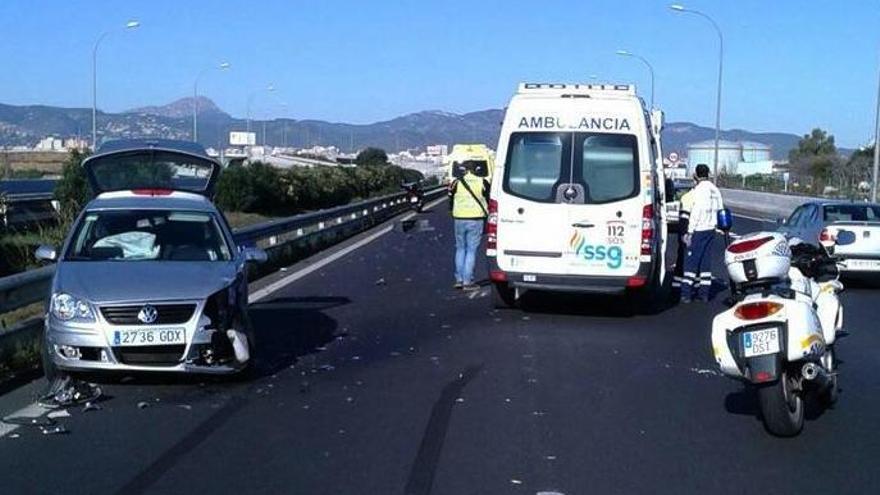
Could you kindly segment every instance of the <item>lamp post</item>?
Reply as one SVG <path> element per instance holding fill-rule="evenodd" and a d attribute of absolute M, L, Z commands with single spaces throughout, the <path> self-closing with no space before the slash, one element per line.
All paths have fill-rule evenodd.
<path fill-rule="evenodd" d="M 198 87 L 199 81 L 204 74 L 210 70 L 214 69 L 223 70 L 228 70 L 231 66 L 231 64 L 227 62 L 221 62 L 217 67 L 205 67 L 195 78 L 193 90 L 193 128 L 192 137 L 194 142 L 198 142 Z"/>
<path fill-rule="evenodd" d="M 97 39 L 93 47 L 92 56 L 92 147 L 97 150 L 97 62 L 97 55 L 98 49 L 102 41 L 114 31 L 103 31 Z M 122 30 L 128 30 L 135 29 L 140 26 L 140 22 L 136 20 L 129 20 Z"/>
<path fill-rule="evenodd" d="M 718 35 L 719 43 L 719 57 L 716 104 L 714 166 L 713 173 L 717 179 L 718 171 L 719 144 L 720 138 L 720 123 L 721 103 L 723 64 L 723 37 L 721 29 L 715 21 L 711 17 L 704 13 L 699 11 L 687 8 L 679 4 L 671 4 L 670 9 L 677 12 L 694 14 L 708 21 L 713 27 Z"/>
<path fill-rule="evenodd" d="M 648 60 L 641 56 L 637 54 L 632 53 L 626 50 L 616 50 L 617 55 L 635 58 L 639 60 L 648 68 L 650 75 L 651 81 L 650 104 L 652 109 L 654 108 L 655 80 L 655 75 L 653 67 Z"/>
<path fill-rule="evenodd" d="M 246 128 L 247 132 L 251 132 L 251 110 L 253 101 L 256 95 L 263 90 L 255 90 L 249 94 L 247 101 L 247 121 Z M 275 91 L 275 88 L 273 84 L 269 84 L 265 89 L 265 91 L 270 92 L 270 93 Z"/>
<path fill-rule="evenodd" d="M 875 118 L 874 139 L 873 162 L 873 169 L 871 195 L 871 202 L 877 202 L 878 178 L 878 169 L 880 165 L 880 82 L 878 82 L 878 89 L 877 106 Z"/>

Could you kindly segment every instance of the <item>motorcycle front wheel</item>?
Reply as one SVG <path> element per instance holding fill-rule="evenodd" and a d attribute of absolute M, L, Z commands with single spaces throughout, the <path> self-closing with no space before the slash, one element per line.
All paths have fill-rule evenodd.
<path fill-rule="evenodd" d="M 797 392 L 795 379 L 791 378 L 789 371 L 784 371 L 775 383 L 759 387 L 757 391 L 764 425 L 769 432 L 778 436 L 788 437 L 797 435 L 803 429 L 804 415 L 804 402 L 802 396 Z"/>

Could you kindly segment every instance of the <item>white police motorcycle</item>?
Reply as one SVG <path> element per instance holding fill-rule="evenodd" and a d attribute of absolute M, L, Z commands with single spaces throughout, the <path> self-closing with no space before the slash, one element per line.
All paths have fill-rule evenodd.
<path fill-rule="evenodd" d="M 722 373 L 729 377 L 742 381 L 756 390 L 765 427 L 771 433 L 780 436 L 795 436 L 802 430 L 804 418 L 804 399 L 807 394 L 816 394 L 824 405 L 829 406 L 837 400 L 838 391 L 834 352 L 837 334 L 843 327 L 843 310 L 837 295 L 843 290 L 835 260 L 830 256 L 835 244 L 844 245 L 856 241 L 853 232 L 840 231 L 834 239 L 825 239 L 821 247 L 810 245 L 775 232 L 758 232 L 740 238 L 728 245 L 725 252 L 725 261 L 731 282 L 731 307 L 714 318 L 712 329 L 713 353 Z"/>

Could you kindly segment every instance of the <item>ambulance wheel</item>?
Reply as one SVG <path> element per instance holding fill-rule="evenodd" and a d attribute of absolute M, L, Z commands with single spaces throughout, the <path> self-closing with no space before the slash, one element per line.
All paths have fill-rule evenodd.
<path fill-rule="evenodd" d="M 507 284 L 506 282 L 493 282 L 492 299 L 492 304 L 495 309 L 508 309 L 515 308 L 517 304 L 515 289 Z"/>
<path fill-rule="evenodd" d="M 789 437 L 797 435 L 803 429 L 804 415 L 804 402 L 802 396 L 796 389 L 797 384 L 788 371 L 784 371 L 775 383 L 758 387 L 758 395 L 763 422 L 767 430 L 772 434 L 783 437 Z"/>

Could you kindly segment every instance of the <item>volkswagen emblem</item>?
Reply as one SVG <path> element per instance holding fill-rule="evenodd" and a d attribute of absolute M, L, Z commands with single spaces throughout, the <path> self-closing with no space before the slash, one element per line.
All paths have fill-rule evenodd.
<path fill-rule="evenodd" d="M 137 316 L 138 320 L 145 324 L 152 324 L 157 320 L 158 316 L 158 311 L 154 306 L 150 305 L 146 305 L 142 307 Z"/>

